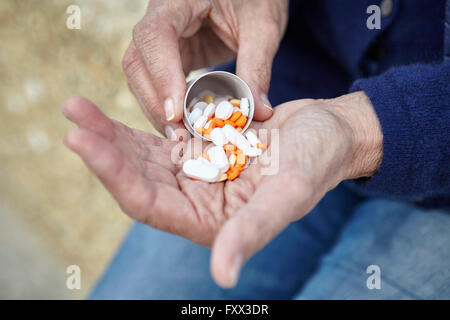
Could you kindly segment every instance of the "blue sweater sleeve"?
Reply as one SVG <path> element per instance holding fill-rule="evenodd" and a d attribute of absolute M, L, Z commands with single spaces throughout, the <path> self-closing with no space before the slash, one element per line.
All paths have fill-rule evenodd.
<path fill-rule="evenodd" d="M 383 156 L 380 168 L 371 178 L 357 179 L 349 183 L 366 194 L 391 197 L 415 201 L 425 199 L 441 198 L 450 199 L 450 63 L 443 63 L 438 65 L 413 65 L 393 68 L 381 75 L 366 79 L 360 79 L 354 82 L 349 91 L 356 91 L 363 90 L 371 100 L 382 127 L 383 135 Z"/>

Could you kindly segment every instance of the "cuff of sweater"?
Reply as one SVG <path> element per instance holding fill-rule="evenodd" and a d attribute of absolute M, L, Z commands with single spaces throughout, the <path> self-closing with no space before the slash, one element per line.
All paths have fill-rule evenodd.
<path fill-rule="evenodd" d="M 369 98 L 372 104 L 380 122 L 383 134 L 383 150 L 382 163 L 376 173 L 371 178 L 362 178 L 347 182 L 353 187 L 365 194 L 370 195 L 397 196 L 399 190 L 403 190 L 408 177 L 411 175 L 412 165 L 412 156 L 415 142 L 412 133 L 412 127 L 407 108 L 407 104 L 403 100 L 402 94 L 393 74 L 387 73 L 376 77 L 365 79 L 361 79 L 354 82 L 350 89 L 350 92 L 363 90 Z"/>

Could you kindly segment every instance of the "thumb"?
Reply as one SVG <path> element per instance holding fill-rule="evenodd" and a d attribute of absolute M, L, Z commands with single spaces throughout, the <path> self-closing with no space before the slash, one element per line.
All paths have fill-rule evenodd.
<path fill-rule="evenodd" d="M 239 36 L 239 47 L 237 56 L 236 71 L 237 75 L 247 82 L 252 92 L 255 102 L 255 112 L 254 116 L 255 120 L 262 121 L 266 120 L 271 117 L 273 112 L 271 104 L 267 97 L 270 84 L 271 71 L 273 59 L 277 51 L 280 39 L 278 27 L 271 24 L 263 25 L 261 31 L 261 25 L 250 24 L 249 26 L 244 26 Z"/>
<path fill-rule="evenodd" d="M 294 216 L 299 216 L 299 207 L 295 188 L 286 188 L 287 179 L 273 179 L 267 179 L 262 183 L 248 203 L 233 215 L 223 226 L 220 230 L 213 244 L 210 266 L 212 275 L 218 285 L 227 288 L 234 287 L 237 282 L 240 270 L 244 262 L 270 241 L 288 225 L 292 221 Z"/>

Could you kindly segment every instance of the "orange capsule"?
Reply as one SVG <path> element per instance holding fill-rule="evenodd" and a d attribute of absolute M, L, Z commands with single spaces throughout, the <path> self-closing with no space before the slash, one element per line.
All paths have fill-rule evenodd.
<path fill-rule="evenodd" d="M 243 115 L 241 115 L 235 123 L 238 127 L 244 127 L 247 121 L 247 117 L 246 117 Z"/>
<path fill-rule="evenodd" d="M 226 144 L 225 146 L 224 144 L 224 149 L 229 151 L 233 152 L 238 148 L 234 145 L 230 144 Z"/>
<path fill-rule="evenodd" d="M 214 122 L 216 128 L 217 127 L 223 127 L 225 124 L 223 120 L 218 118 L 214 118 L 213 117 L 212 122 Z"/>
<path fill-rule="evenodd" d="M 237 112 L 233 113 L 229 120 L 233 122 L 234 122 L 239 119 L 242 114 L 241 111 L 235 111 Z"/>
<path fill-rule="evenodd" d="M 237 153 L 236 164 L 237 166 L 242 167 L 245 165 L 247 160 L 245 155 L 243 153 L 239 153 L 238 155 Z"/>
<path fill-rule="evenodd" d="M 229 120 L 225 120 L 224 122 L 224 126 L 226 124 L 232 125 L 230 126 L 236 127 L 236 126 L 235 122 Z"/>
<path fill-rule="evenodd" d="M 239 108 L 240 106 L 240 99 L 235 99 L 236 98 L 232 99 L 229 99 L 229 102 L 234 106 Z"/>
<path fill-rule="evenodd" d="M 202 128 L 196 128 L 195 130 L 200 134 L 204 134 L 207 130 L 208 129 Z"/>
<path fill-rule="evenodd" d="M 201 100 L 209 104 L 213 102 L 214 100 L 214 98 L 210 95 L 205 95 L 203 99 Z"/>
<path fill-rule="evenodd" d="M 268 148 L 267 144 L 259 143 L 257 143 L 256 147 L 260 149 L 267 149 Z"/>
<path fill-rule="evenodd" d="M 235 179 L 239 176 L 241 171 L 238 169 L 235 168 L 237 167 L 232 167 L 231 169 L 227 171 L 227 178 L 230 182 L 231 181 Z"/>

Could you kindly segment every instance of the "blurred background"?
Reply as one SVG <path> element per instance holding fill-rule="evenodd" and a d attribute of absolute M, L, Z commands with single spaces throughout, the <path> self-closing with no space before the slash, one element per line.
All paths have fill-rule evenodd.
<path fill-rule="evenodd" d="M 119 245 L 131 222 L 120 210 L 114 201 L 76 155 L 66 149 L 62 142 L 66 132 L 74 125 L 63 118 L 60 111 L 62 103 L 71 95 L 82 95 L 94 101 L 108 115 L 136 128 L 148 131 L 154 131 L 141 112 L 137 103 L 129 91 L 121 67 L 121 60 L 131 38 L 132 28 L 143 15 L 147 0 L 76 0 L 1 0 L 0 5 L 0 40 L 2 44 L 0 51 L 0 237 L 0 298 L 46 299 L 50 298 L 77 299 L 86 297 Z M 66 286 L 66 267 L 77 264 L 81 269 L 81 290 L 68 290 Z M 73 4 L 81 7 L 81 30 L 70 30 L 66 27 L 67 7 Z"/>

